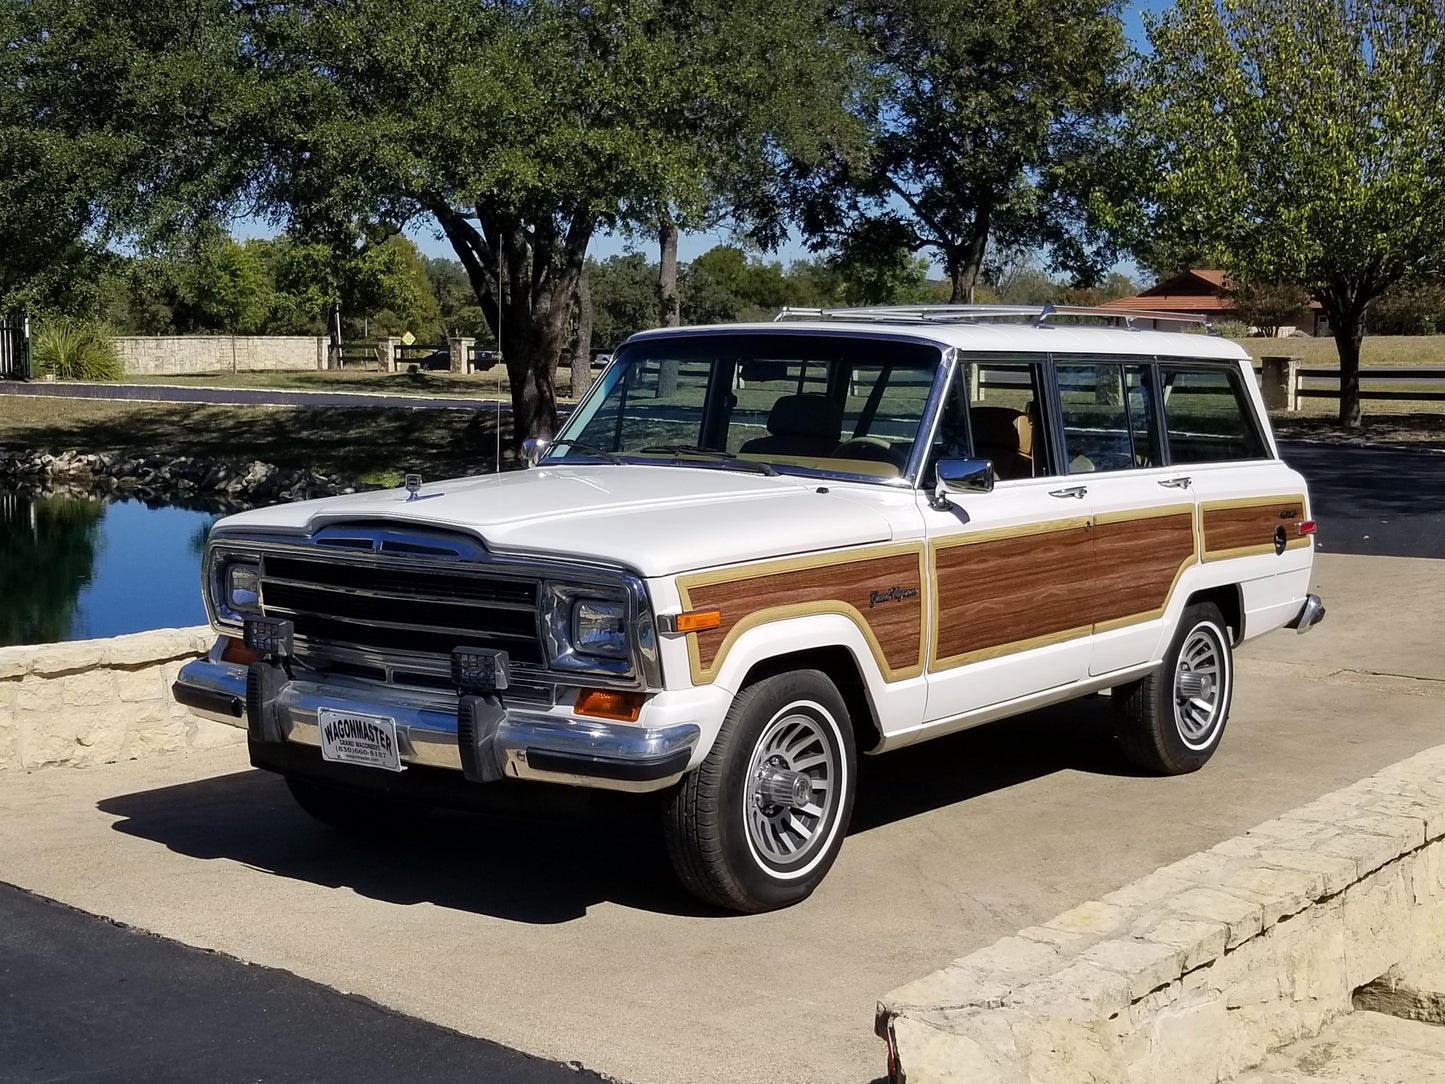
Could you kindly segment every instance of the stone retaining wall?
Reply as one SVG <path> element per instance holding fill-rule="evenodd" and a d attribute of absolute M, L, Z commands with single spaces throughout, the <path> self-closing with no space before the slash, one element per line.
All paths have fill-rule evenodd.
<path fill-rule="evenodd" d="M 1317 1034 L 1329 1021 L 1351 1010 L 1354 991 L 1393 970 L 1431 967 L 1445 957 L 1445 747 L 1431 750 L 1065 913 L 990 946 L 886 995 L 878 1006 L 877 1031 L 888 1042 L 893 1078 L 912 1084 L 951 1081 L 993 1084 L 1167 1081 L 1171 1084 L 1223 1081 L 1261 1062 L 1270 1050 Z"/>
<path fill-rule="evenodd" d="M 207 652 L 215 637 L 210 629 L 203 627 L 145 632 L 112 638 L 43 645 L 0 648 L 0 772 L 59 766 L 91 766 L 186 748 L 206 748 L 244 742 L 244 730 L 196 718 L 171 699 L 170 687 L 184 663 Z"/>
<path fill-rule="evenodd" d="M 157 337 L 123 336 L 112 339 L 127 374 L 138 375 L 174 375 L 236 371 L 317 370 L 326 368 L 329 341 L 323 337 L 297 336 L 206 336 L 167 336 Z"/>

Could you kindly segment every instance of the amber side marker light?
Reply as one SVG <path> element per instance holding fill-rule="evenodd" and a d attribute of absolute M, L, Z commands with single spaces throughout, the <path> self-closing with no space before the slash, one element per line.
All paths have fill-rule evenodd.
<path fill-rule="evenodd" d="M 247 647 L 240 639 L 226 637 L 226 644 L 221 656 L 223 661 L 245 665 L 260 661 L 263 657 L 262 653 Z"/>
<path fill-rule="evenodd" d="M 593 689 L 582 689 L 579 694 L 574 709 L 576 714 L 632 722 L 639 718 L 644 699 L 641 693 Z"/>
<path fill-rule="evenodd" d="M 695 632 L 718 628 L 721 623 L 721 611 L 716 609 L 683 612 L 675 616 L 672 621 L 673 628 L 679 633 Z"/>

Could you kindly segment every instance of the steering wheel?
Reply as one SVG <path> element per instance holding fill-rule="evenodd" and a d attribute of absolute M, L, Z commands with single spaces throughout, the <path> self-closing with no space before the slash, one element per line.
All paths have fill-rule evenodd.
<path fill-rule="evenodd" d="M 849 459 L 864 461 L 886 463 L 902 469 L 907 463 L 907 445 L 894 445 L 882 438 L 867 436 L 852 438 L 837 445 L 829 455 L 830 458 Z"/>

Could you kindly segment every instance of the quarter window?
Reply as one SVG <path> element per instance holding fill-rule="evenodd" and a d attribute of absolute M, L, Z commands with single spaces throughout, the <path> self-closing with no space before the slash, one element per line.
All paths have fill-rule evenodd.
<path fill-rule="evenodd" d="M 1187 369 L 1168 366 L 1161 369 L 1162 386 L 1171 463 L 1194 464 L 1265 457 L 1264 445 L 1245 402 L 1238 372 L 1230 369 Z"/>

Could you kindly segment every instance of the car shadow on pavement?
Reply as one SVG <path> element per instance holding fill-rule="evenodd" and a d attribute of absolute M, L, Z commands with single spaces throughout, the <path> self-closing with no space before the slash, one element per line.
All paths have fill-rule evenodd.
<path fill-rule="evenodd" d="M 1065 770 L 1124 777 L 1144 776 L 1124 758 L 1114 737 L 1114 724 L 1107 695 L 1086 697 L 967 730 L 876 757 L 860 758 L 859 789 L 849 834 L 857 834 L 962 801 Z"/>
<path fill-rule="evenodd" d="M 254 770 L 108 798 L 97 804 L 101 811 L 120 818 L 114 830 L 160 843 L 175 852 L 204 860 L 223 859 L 326 887 L 344 887 L 371 898 L 404 905 L 423 903 L 533 924 L 563 923 L 584 916 L 590 906 L 608 902 L 640 910 L 688 916 L 723 915 L 685 893 L 673 874 L 662 837 L 659 799 L 603 803 L 582 812 L 539 814 L 437 812 L 411 837 L 356 838 L 315 822 L 296 805 L 279 775 Z M 852 833 L 866 831 L 1063 769 L 1133 775 L 1112 744 L 1106 700 L 1092 698 L 968 731 L 885 756 L 862 758 Z"/>

